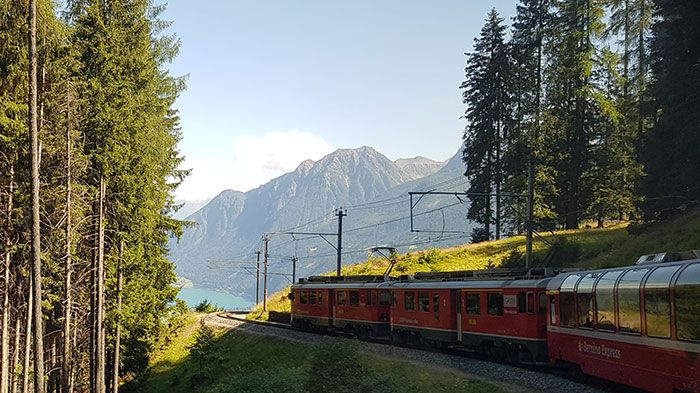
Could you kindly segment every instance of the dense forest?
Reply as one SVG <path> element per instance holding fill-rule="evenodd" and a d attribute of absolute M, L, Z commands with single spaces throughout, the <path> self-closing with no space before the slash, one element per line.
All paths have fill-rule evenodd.
<path fill-rule="evenodd" d="M 174 101 L 185 82 L 168 74 L 165 66 L 178 53 L 178 38 L 164 33 L 169 24 L 159 18 L 164 9 L 146 0 L 74 0 L 60 3 L 49 0 L 4 0 L 0 2 L 0 241 L 2 302 L 0 393 L 37 391 L 96 392 L 117 389 L 119 377 L 143 369 L 156 340 L 164 335 L 177 308 L 174 267 L 167 257 L 167 238 L 180 232 L 180 223 L 168 217 L 174 207 L 171 192 L 187 173 L 178 170 L 181 158 L 176 148 L 180 135 Z"/>
<path fill-rule="evenodd" d="M 521 196 L 533 193 L 533 222 L 536 229 L 577 228 L 588 221 L 602 227 L 606 220 L 642 219 L 655 220 L 698 204 L 700 200 L 700 162 L 695 153 L 700 141 L 700 2 L 677 0 L 520 0 L 510 28 L 494 9 L 489 14 L 471 53 L 467 53 L 466 79 L 461 86 L 463 102 L 467 105 L 464 157 L 471 201 L 468 217 L 481 225 L 472 233 L 472 240 L 480 241 L 523 230 L 527 216 Z"/>

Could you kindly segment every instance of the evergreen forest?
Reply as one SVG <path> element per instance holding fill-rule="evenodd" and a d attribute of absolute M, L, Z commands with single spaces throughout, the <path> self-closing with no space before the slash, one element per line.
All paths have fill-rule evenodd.
<path fill-rule="evenodd" d="M 187 173 L 177 169 L 182 159 L 176 147 L 180 137 L 178 112 L 172 107 L 185 81 L 167 74 L 166 64 L 178 53 L 178 37 L 164 33 L 169 24 L 160 18 L 164 8 L 147 0 L 92 1 L 4 0 L 0 3 L 0 239 L 2 304 L 0 392 L 115 392 L 121 377 L 144 369 L 156 341 L 168 333 L 177 309 L 174 266 L 167 258 L 166 244 L 170 236 L 180 234 L 182 224 L 168 215 L 175 208 L 171 193 Z"/>
<path fill-rule="evenodd" d="M 634 219 L 657 220 L 698 205 L 700 201 L 700 162 L 694 152 L 700 144 L 700 23 L 700 3 L 693 1 L 663 0 L 520 0 L 510 27 L 495 9 L 490 12 L 467 60 L 465 80 L 461 86 L 463 102 L 466 106 L 463 158 L 470 183 L 470 205 L 468 217 L 481 225 L 472 234 L 472 241 L 481 241 L 523 231 L 529 215 L 522 202 L 524 196 L 533 195 L 532 220 L 537 230 L 575 229 L 585 225 L 603 226 L 605 221 Z"/>

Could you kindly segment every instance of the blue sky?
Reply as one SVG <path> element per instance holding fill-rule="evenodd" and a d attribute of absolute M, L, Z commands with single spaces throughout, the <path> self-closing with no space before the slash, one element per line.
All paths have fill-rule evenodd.
<path fill-rule="evenodd" d="M 246 191 L 295 168 L 305 158 L 317 159 L 337 148 L 348 148 L 370 145 L 391 159 L 420 155 L 439 160 L 450 158 L 459 148 L 465 121 L 459 118 L 465 111 L 458 86 L 464 78 L 465 52 L 470 50 L 489 10 L 494 6 L 508 23 L 515 11 L 515 0 L 416 1 L 412 0 L 294 1 L 253 1 L 178 0 L 169 2 L 164 18 L 173 21 L 172 29 L 182 40 L 181 53 L 169 67 L 173 75 L 189 74 L 188 88 L 175 105 L 180 110 L 183 136 L 180 149 L 186 160 L 184 167 L 193 169 L 193 173 L 175 194 L 178 198 L 192 200 L 208 198 L 227 188 Z"/>

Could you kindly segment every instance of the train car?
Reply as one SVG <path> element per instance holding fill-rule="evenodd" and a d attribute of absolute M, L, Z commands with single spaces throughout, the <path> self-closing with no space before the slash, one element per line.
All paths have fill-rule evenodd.
<path fill-rule="evenodd" d="M 554 274 L 550 269 L 486 269 L 488 270 L 436 273 L 418 273 L 412 277 L 403 277 L 391 287 L 393 297 L 391 315 L 392 338 L 400 343 L 426 342 L 441 346 L 461 346 L 502 359 L 529 364 L 547 364 L 546 319 L 546 299 L 545 294 L 547 283 Z"/>
<path fill-rule="evenodd" d="M 548 342 L 550 359 L 554 362 L 564 362 L 578 365 L 584 373 L 653 392 L 700 392 L 700 257 L 700 252 L 694 252 L 689 260 L 677 260 L 684 258 L 654 255 L 641 257 L 636 266 L 562 274 L 551 280 L 547 288 L 548 306 Z M 676 260 L 657 263 L 666 260 Z"/>
<path fill-rule="evenodd" d="M 389 286 L 393 278 L 385 276 L 313 276 L 306 279 L 300 279 L 298 283 L 292 286 L 291 298 L 291 323 L 293 327 L 305 330 L 338 330 L 365 338 L 388 338 L 390 330 L 389 320 L 390 306 L 390 297 Z"/>

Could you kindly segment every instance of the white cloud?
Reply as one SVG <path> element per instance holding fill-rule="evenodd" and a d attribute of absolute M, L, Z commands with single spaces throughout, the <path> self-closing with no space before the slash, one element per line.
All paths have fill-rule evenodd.
<path fill-rule="evenodd" d="M 224 144 L 216 151 L 209 151 L 202 157 L 188 156 L 183 168 L 192 168 L 193 172 L 176 192 L 178 198 L 191 200 L 212 197 L 224 189 L 232 189 L 240 191 L 247 191 L 263 184 L 276 177 L 293 170 L 303 161 L 307 159 L 317 160 L 334 150 L 324 139 L 311 133 L 297 130 L 291 130 L 284 132 L 269 132 L 262 135 L 237 135 L 228 144 Z"/>

